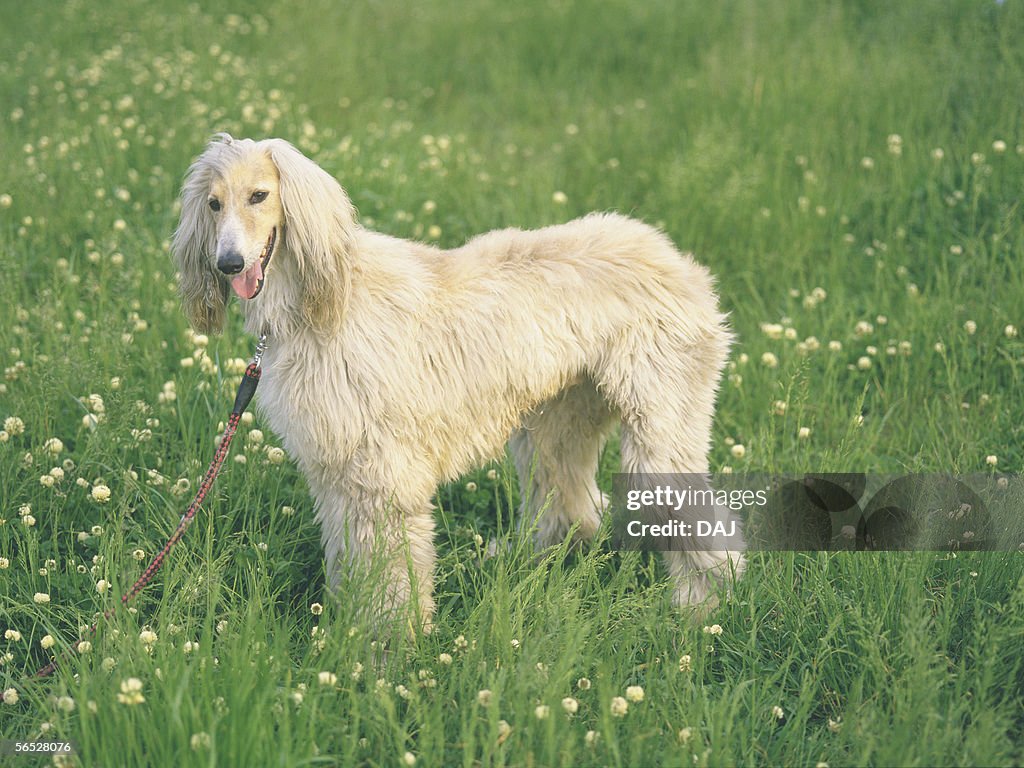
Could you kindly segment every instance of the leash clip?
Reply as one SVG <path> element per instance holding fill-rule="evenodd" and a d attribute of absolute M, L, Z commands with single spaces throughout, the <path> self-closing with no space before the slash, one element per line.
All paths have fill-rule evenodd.
<path fill-rule="evenodd" d="M 260 368 L 263 356 L 267 348 L 267 333 L 263 332 L 260 336 L 257 343 L 253 359 L 253 364 L 258 368 Z"/>

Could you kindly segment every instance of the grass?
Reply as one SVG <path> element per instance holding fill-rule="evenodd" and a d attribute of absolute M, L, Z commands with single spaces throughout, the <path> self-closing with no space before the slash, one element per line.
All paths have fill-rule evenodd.
<path fill-rule="evenodd" d="M 211 499 L 150 590 L 101 628 L 90 651 L 63 665 L 50 681 L 26 683 L 24 676 L 69 643 L 136 578 L 173 528 L 210 456 L 238 374 L 233 361 L 252 352 L 236 313 L 222 338 L 194 339 L 179 311 L 167 248 L 181 175 L 212 132 L 289 138 L 341 180 L 370 226 L 451 246 L 487 228 L 553 224 L 594 209 L 616 209 L 656 223 L 713 269 L 739 339 L 721 395 L 711 465 L 758 471 L 976 472 L 1020 470 L 1024 416 L 1022 221 L 1024 13 L 1018 3 L 604 2 L 344 3 L 191 5 L 120 0 L 102 7 L 74 1 L 9 9 L 0 32 L 0 306 L 0 419 L 12 418 L 0 439 L 0 629 L 0 684 L 19 698 L 0 707 L 0 739 L 74 738 L 82 765 L 398 765 L 410 754 L 418 765 L 1015 765 L 1023 761 L 1024 564 L 1019 553 L 757 553 L 732 598 L 696 625 L 670 610 L 657 558 L 601 548 L 536 556 L 508 519 L 516 491 L 503 462 L 439 490 L 438 616 L 433 634 L 391 648 L 385 664 L 358 607 L 370 590 L 330 599 L 308 493 L 293 465 L 276 462 L 249 424 Z M 645 696 L 615 718 L 610 703 L 638 684 Z M 126 679 L 139 678 L 143 703 L 119 702 Z M 138 637 L 147 627 L 158 636 L 149 651 Z M 510 542 L 485 558 L 487 541 Z"/>

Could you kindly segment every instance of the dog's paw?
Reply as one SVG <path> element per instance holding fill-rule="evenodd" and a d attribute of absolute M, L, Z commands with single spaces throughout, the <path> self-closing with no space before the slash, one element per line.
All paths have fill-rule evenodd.
<path fill-rule="evenodd" d="M 713 562 L 698 570 L 694 570 L 677 578 L 672 597 L 673 606 L 690 613 L 698 621 L 706 617 L 720 605 L 723 593 L 728 600 L 734 581 L 738 579 L 746 569 L 746 559 L 742 553 L 734 552 L 705 553 L 713 557 Z"/>

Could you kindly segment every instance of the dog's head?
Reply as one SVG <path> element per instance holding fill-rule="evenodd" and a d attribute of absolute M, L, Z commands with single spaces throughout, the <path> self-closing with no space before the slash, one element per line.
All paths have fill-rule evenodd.
<path fill-rule="evenodd" d="M 188 171 L 181 193 L 181 216 L 172 247 L 180 272 L 179 284 L 184 310 L 195 328 L 206 333 L 222 329 L 227 299 L 233 291 L 250 309 L 259 307 L 265 288 L 277 278 L 298 281 L 297 291 L 277 291 L 293 305 L 265 307 L 267 311 L 286 313 L 298 311 L 302 322 L 322 333 L 334 332 L 340 322 L 348 280 L 347 257 L 355 217 L 350 201 L 336 181 L 287 142 L 277 139 L 261 141 L 236 140 L 226 134 L 218 134 Z M 274 268 L 287 260 L 293 260 L 294 270 Z"/>

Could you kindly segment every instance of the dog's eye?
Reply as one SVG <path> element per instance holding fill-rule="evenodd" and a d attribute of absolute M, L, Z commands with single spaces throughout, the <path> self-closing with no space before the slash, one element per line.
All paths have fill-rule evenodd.
<path fill-rule="evenodd" d="M 257 204 L 263 202 L 268 196 L 268 192 L 263 190 L 258 190 L 253 192 L 249 200 L 250 204 Z"/>
<path fill-rule="evenodd" d="M 211 210 L 215 212 L 219 211 L 221 208 L 221 204 L 217 199 L 213 198 L 208 201 L 208 204 Z"/>

